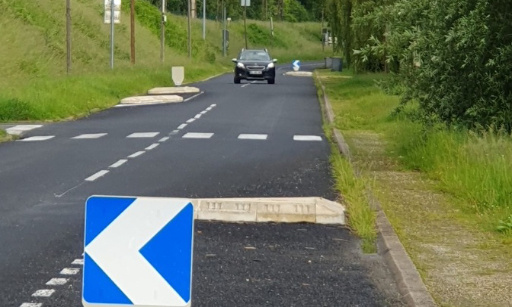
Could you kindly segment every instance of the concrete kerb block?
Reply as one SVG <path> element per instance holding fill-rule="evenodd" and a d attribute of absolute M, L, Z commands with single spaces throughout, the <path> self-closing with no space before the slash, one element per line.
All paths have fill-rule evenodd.
<path fill-rule="evenodd" d="M 284 74 L 288 76 L 303 77 L 312 77 L 313 73 L 312 72 L 304 71 L 289 71 Z"/>
<path fill-rule="evenodd" d="M 183 102 L 183 97 L 175 95 L 156 95 L 154 96 L 137 96 L 129 97 L 125 98 L 120 101 L 120 104 L 129 105 L 136 105 L 141 104 L 139 105 L 148 104 L 152 104 L 175 103 L 179 103 Z"/>
<path fill-rule="evenodd" d="M 328 224 L 339 224 L 344 225 L 345 221 L 345 210 L 342 205 L 317 197 L 307 197 L 303 198 L 262 198 L 202 199 L 194 200 L 194 204 L 196 209 L 195 217 L 200 220 L 211 220 L 233 222 L 271 222 L 294 223 L 302 222 Z"/>
<path fill-rule="evenodd" d="M 195 94 L 200 92 L 200 88 L 194 87 L 185 86 L 183 87 L 159 87 L 151 89 L 148 91 L 148 95 L 166 95 L 185 94 Z"/>

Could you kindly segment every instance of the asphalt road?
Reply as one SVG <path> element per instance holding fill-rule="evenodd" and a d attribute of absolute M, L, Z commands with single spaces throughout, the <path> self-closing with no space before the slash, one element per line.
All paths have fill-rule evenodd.
<path fill-rule="evenodd" d="M 329 167 L 330 147 L 323 133 L 321 112 L 312 79 L 280 75 L 288 68 L 280 68 L 275 86 L 260 82 L 235 85 L 231 74 L 197 84 L 205 94 L 180 104 L 114 108 L 77 121 L 47 125 L 27 132 L 22 140 L 0 145 L 0 307 L 60 306 L 65 307 L 81 306 L 81 265 L 83 249 L 84 203 L 90 195 L 114 195 L 207 198 L 218 197 L 256 197 L 319 196 L 332 200 L 336 199 Z M 194 252 L 193 306 L 402 306 L 395 285 L 379 255 L 361 255 L 358 240 L 346 228 L 314 225 L 236 224 L 197 222 Z"/>

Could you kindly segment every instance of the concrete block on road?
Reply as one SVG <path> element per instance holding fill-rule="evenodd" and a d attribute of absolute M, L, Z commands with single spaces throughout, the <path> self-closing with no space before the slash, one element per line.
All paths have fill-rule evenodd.
<path fill-rule="evenodd" d="M 304 71 L 288 71 L 290 72 L 286 72 L 285 75 L 289 76 L 304 77 L 312 77 L 313 73 L 312 72 Z"/>
<path fill-rule="evenodd" d="M 149 95 L 166 95 L 185 94 L 192 94 L 199 93 L 201 89 L 194 87 L 190 87 L 187 86 L 183 87 L 161 87 L 150 89 L 148 92 Z"/>
<path fill-rule="evenodd" d="M 334 224 L 345 225 L 345 208 L 340 204 L 318 197 L 306 197 L 302 198 L 256 198 L 198 199 L 193 201 L 196 209 L 196 218 L 200 220 L 211 220 L 231 222 L 270 222 L 295 223 L 302 222 L 326 224 Z"/>
<path fill-rule="evenodd" d="M 135 105 L 154 104 L 175 103 L 179 103 L 183 102 L 183 97 L 175 95 L 155 95 L 151 96 L 139 96 L 129 97 L 125 98 L 120 101 L 120 104 L 129 105 Z"/>

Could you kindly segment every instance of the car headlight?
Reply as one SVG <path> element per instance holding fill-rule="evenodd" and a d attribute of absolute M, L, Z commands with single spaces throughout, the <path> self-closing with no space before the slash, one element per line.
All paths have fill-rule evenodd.
<path fill-rule="evenodd" d="M 273 63 L 269 63 L 267 67 L 268 68 L 274 68 L 275 66 L 275 64 Z"/>
<path fill-rule="evenodd" d="M 237 63 L 237 67 L 240 68 L 245 68 L 244 64 L 242 63 Z"/>

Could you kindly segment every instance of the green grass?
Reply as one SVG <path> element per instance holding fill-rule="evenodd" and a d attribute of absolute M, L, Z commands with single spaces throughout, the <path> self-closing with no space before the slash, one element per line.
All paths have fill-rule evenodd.
<path fill-rule="evenodd" d="M 499 131 L 481 131 L 477 132 L 448 129 L 444 126 L 428 128 L 417 122 L 412 121 L 408 115 L 414 112 L 415 105 L 408 106 L 402 114 L 391 116 L 399 103 L 399 97 L 386 94 L 377 86 L 377 82 L 385 80 L 389 77 L 383 74 L 368 74 L 354 75 L 350 72 L 336 73 L 321 71 L 321 75 L 336 114 L 335 126 L 349 136 L 360 131 L 371 131 L 383 136 L 388 142 L 387 153 L 407 169 L 420 171 L 436 181 L 439 190 L 453 195 L 457 200 L 457 205 L 470 221 L 485 231 L 499 231 L 510 237 L 512 233 L 508 227 L 512 214 L 512 150 L 512 136 Z"/>
<path fill-rule="evenodd" d="M 59 120 L 83 116 L 95 111 L 110 107 L 126 96 L 144 93 L 151 87 L 171 85 L 170 67 L 175 66 L 185 66 L 185 82 L 189 83 L 217 74 L 230 71 L 232 67 L 231 58 L 236 56 L 244 44 L 244 29 L 242 20 L 230 22 L 230 44 L 227 57 L 222 56 L 221 42 L 222 24 L 211 20 L 207 21 L 207 40 L 202 40 L 202 21 L 198 19 L 192 20 L 192 58 L 188 58 L 187 37 L 187 18 L 183 16 L 168 15 L 165 35 L 164 62 L 160 62 L 160 12 L 144 0 L 136 0 L 136 65 L 130 64 L 130 44 L 129 1 L 123 1 L 121 24 L 115 26 L 115 51 L 114 70 L 110 71 L 110 26 L 103 24 L 103 1 L 83 0 L 72 1 L 72 65 L 70 75 L 66 75 L 65 1 L 41 0 L 36 2 L 25 0 L 0 0 L 0 27 L 2 31 L 0 38 L 0 89 L 0 121 L 37 120 Z M 275 38 L 271 37 L 268 23 L 248 20 L 249 47 L 267 47 L 273 57 L 284 63 L 297 59 L 303 60 L 320 59 L 325 56 L 320 43 L 320 23 L 297 24 L 275 21 Z"/>

